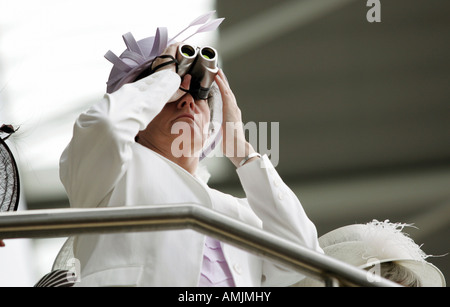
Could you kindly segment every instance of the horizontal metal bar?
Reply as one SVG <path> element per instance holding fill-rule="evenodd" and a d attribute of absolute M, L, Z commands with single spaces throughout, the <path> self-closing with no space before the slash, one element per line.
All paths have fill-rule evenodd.
<path fill-rule="evenodd" d="M 371 283 L 367 277 L 367 272 L 274 235 L 265 231 L 261 230 L 202 206 L 189 204 L 180 205 L 81 209 L 60 209 L 13 212 L 0 214 L 0 239 L 22 238 L 65 237 L 78 234 L 154 231 L 182 229 L 192 229 L 257 255 L 265 258 L 319 280 L 337 280 L 342 285 L 373 287 L 371 286 L 386 287 L 398 286 L 397 284 L 385 279 Z"/>

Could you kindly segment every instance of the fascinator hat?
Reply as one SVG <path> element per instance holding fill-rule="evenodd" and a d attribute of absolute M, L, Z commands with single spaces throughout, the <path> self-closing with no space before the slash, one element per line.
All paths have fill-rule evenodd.
<path fill-rule="evenodd" d="M 114 65 L 109 76 L 107 83 L 107 93 L 112 93 L 116 91 L 125 84 L 134 82 L 141 74 L 149 69 L 156 57 L 161 56 L 164 50 L 170 45 L 177 42 L 177 38 L 186 31 L 192 28 L 197 27 L 194 33 L 180 41 L 184 42 L 196 34 L 213 31 L 215 31 L 225 18 L 211 19 L 215 12 L 214 10 L 195 19 L 183 30 L 170 39 L 167 27 L 158 27 L 154 36 L 148 37 L 137 41 L 130 32 L 123 35 L 123 39 L 127 48 L 119 57 L 110 50 L 105 54 L 105 58 Z M 216 128 L 221 126 L 222 118 L 222 102 L 220 92 L 214 83 L 208 100 L 211 112 L 210 136 L 201 153 L 200 160 L 206 157 L 214 148 L 220 140 L 221 136 L 220 129 Z"/>
<path fill-rule="evenodd" d="M 411 224 L 392 223 L 388 221 L 381 222 L 374 220 L 366 224 L 358 224 L 341 227 L 326 234 L 319 238 L 319 243 L 321 247 L 327 255 L 362 269 L 369 270 L 374 273 L 376 273 L 375 267 L 380 264 L 393 262 L 411 271 L 419 281 L 419 286 L 426 287 L 445 287 L 446 283 L 442 272 L 432 264 L 426 261 L 429 256 L 424 253 L 419 245 L 416 244 L 407 234 L 403 232 L 403 228 Z M 314 280 L 307 278 L 298 284 L 298 286 L 320 286 L 321 284 Z"/>

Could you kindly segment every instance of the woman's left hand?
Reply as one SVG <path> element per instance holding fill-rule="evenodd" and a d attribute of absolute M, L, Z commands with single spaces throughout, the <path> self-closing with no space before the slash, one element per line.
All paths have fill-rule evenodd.
<path fill-rule="evenodd" d="M 228 157 L 233 164 L 238 167 L 240 162 L 248 155 L 255 152 L 251 144 L 246 140 L 242 120 L 242 116 L 241 111 L 237 104 L 235 96 L 231 89 L 224 72 L 220 70 L 215 79 L 221 93 L 223 104 L 223 114 L 222 131 L 223 135 L 222 144 L 222 150 L 225 156 Z"/>

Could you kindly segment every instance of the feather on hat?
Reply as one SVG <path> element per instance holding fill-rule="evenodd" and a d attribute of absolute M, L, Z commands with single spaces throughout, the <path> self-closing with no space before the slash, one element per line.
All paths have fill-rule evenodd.
<path fill-rule="evenodd" d="M 176 42 L 176 38 L 190 28 L 195 26 L 199 26 L 197 30 L 191 35 L 183 40 L 183 42 L 195 35 L 199 33 L 215 31 L 225 18 L 214 19 L 210 20 L 215 11 L 212 11 L 200 16 L 194 20 L 183 30 L 170 39 L 167 27 L 158 27 L 154 36 L 145 38 L 141 40 L 136 41 L 133 35 L 129 32 L 122 36 L 127 48 L 119 57 L 110 50 L 105 54 L 105 58 L 113 64 L 114 64 L 107 82 L 107 93 L 111 93 L 117 90 L 126 83 L 133 82 L 144 70 L 148 68 L 156 57 L 161 55 L 164 50 L 170 45 Z"/>

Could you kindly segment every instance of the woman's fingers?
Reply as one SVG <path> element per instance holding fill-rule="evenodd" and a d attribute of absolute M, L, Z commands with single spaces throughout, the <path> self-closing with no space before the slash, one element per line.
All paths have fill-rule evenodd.
<path fill-rule="evenodd" d="M 181 43 L 177 43 L 170 45 L 165 49 L 161 55 L 161 56 L 165 55 L 169 55 L 173 57 L 174 58 L 176 58 L 178 47 Z M 168 58 L 163 58 L 157 57 L 154 61 L 152 65 L 152 69 L 156 68 L 160 65 L 165 63 L 166 62 L 172 61 L 172 59 Z M 175 64 L 173 65 L 164 66 L 161 68 L 157 71 L 161 70 L 166 69 L 171 69 L 175 72 Z"/>
<path fill-rule="evenodd" d="M 233 98 L 234 100 L 234 95 L 230 87 L 227 79 L 223 71 L 223 70 L 220 69 L 219 72 L 216 77 L 216 82 L 222 95 L 224 99 L 229 100 L 229 98 Z"/>
<path fill-rule="evenodd" d="M 226 85 L 226 86 L 230 87 L 229 84 L 228 80 L 225 74 L 222 69 L 220 69 L 218 75 L 219 73 L 219 75 Z"/>
<path fill-rule="evenodd" d="M 182 83 L 181 81 L 181 85 L 180 87 L 185 90 L 189 90 L 190 89 L 190 85 L 192 77 L 190 74 L 186 74 L 183 78 Z"/>
<path fill-rule="evenodd" d="M 236 123 L 241 122 L 241 112 L 237 104 L 236 99 L 222 70 L 221 69 L 215 79 L 221 93 L 223 104 L 223 123 L 224 125 L 228 122 Z"/>
<path fill-rule="evenodd" d="M 183 90 L 187 90 L 187 92 L 190 88 L 191 78 L 192 78 L 190 74 L 186 74 L 182 79 L 182 81 L 180 87 L 182 89 L 178 89 L 170 99 L 168 102 L 174 102 L 178 100 L 186 94 L 187 93 Z"/>

